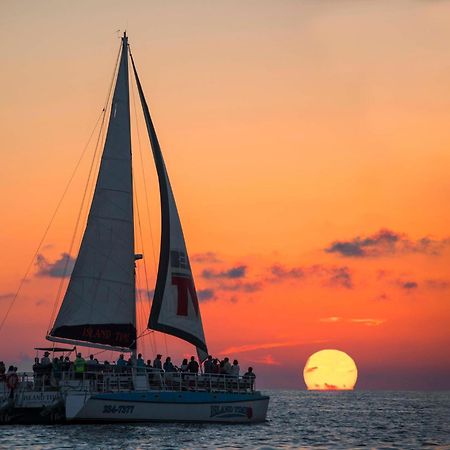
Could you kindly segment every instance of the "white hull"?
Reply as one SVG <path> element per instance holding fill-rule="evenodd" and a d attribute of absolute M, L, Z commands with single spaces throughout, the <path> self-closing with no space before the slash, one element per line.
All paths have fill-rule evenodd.
<path fill-rule="evenodd" d="M 268 406 L 269 398 L 258 393 L 246 394 L 191 392 L 175 392 L 147 391 L 145 392 L 137 392 L 102 394 L 93 394 L 78 392 L 67 393 L 65 404 L 66 408 L 66 420 L 78 422 L 142 422 L 146 421 L 165 422 L 202 422 L 235 423 L 252 423 L 265 421 Z"/>

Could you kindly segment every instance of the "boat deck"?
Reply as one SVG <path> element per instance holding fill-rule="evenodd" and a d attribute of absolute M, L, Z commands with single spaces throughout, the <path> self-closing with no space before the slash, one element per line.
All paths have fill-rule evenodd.
<path fill-rule="evenodd" d="M 49 392 L 73 390 L 80 390 L 90 392 L 119 392 L 142 391 L 189 391 L 235 393 L 255 393 L 255 385 L 254 380 L 240 376 L 236 376 L 217 374 L 199 374 L 175 372 L 164 372 L 153 369 L 142 368 L 136 369 L 114 367 L 108 370 L 100 369 L 87 371 L 81 374 L 75 373 L 71 370 L 65 372 L 55 373 L 51 372 L 38 374 L 31 372 L 19 373 L 19 382 L 15 390 L 15 397 L 25 392 Z M 0 397 L 6 398 L 11 393 L 6 383 L 0 383 Z"/>

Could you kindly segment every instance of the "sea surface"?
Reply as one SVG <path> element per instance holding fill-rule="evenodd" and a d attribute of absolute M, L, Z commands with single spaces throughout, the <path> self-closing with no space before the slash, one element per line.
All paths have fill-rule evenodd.
<path fill-rule="evenodd" d="M 0 448 L 22 448 L 45 449 L 67 448 L 86 449 L 144 449 L 148 448 L 165 449 L 231 448 L 280 449 L 355 448 L 388 449 L 392 448 L 413 449 L 431 448 L 436 449 L 450 449 L 450 392 L 378 392 L 370 391 L 337 392 L 277 391 L 267 391 L 271 398 L 267 423 L 252 425 L 135 424 L 94 425 L 0 426 Z"/>

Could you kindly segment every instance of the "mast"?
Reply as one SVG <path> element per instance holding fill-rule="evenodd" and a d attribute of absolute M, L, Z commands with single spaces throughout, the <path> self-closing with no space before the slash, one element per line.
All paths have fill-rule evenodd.
<path fill-rule="evenodd" d="M 52 329 L 46 339 L 51 341 L 124 351 L 131 351 L 136 348 L 136 313 L 135 296 L 133 200 L 128 67 L 128 40 L 125 32 L 122 38 L 121 55 L 112 102 L 107 135 L 103 151 L 99 172 L 88 219 L 77 259 L 60 309 Z"/>
<path fill-rule="evenodd" d="M 207 349 L 196 290 L 180 219 L 160 146 L 130 49 L 130 55 L 134 74 L 139 93 L 158 176 L 160 192 L 161 212 L 161 236 L 160 255 L 156 285 L 148 326 L 152 329 L 176 336 L 196 346 L 199 358 L 202 362 L 207 357 Z"/>

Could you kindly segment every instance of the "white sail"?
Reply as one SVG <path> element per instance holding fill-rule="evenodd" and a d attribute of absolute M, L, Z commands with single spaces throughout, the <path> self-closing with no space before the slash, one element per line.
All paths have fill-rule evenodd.
<path fill-rule="evenodd" d="M 206 358 L 207 350 L 199 306 L 192 273 L 180 220 L 171 186 L 157 137 L 132 56 L 130 53 L 136 80 L 155 162 L 159 181 L 161 205 L 161 241 L 160 256 L 157 279 L 149 322 L 149 328 L 171 334 L 195 345 L 201 360 Z"/>
<path fill-rule="evenodd" d="M 122 51 L 112 103 L 108 130 L 96 186 L 86 228 L 81 245 L 65 296 L 52 330 L 47 338 L 52 341 L 76 343 L 98 347 L 122 349 L 134 348 L 136 344 L 135 307 L 134 240 L 132 175 L 128 70 L 127 38 L 125 33 L 122 42 Z"/>

